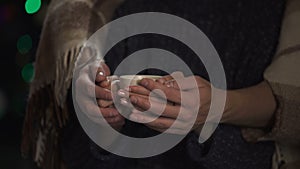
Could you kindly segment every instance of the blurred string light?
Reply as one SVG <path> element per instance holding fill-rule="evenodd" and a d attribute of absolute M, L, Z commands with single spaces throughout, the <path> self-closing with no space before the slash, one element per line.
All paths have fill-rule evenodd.
<path fill-rule="evenodd" d="M 27 0 L 25 4 L 25 9 L 28 14 L 33 14 L 35 13 L 40 9 L 41 5 L 41 0 Z"/>
<path fill-rule="evenodd" d="M 25 54 L 29 52 L 32 47 L 32 38 L 27 34 L 22 36 L 18 39 L 17 46 L 18 51 L 22 54 Z"/>
<path fill-rule="evenodd" d="M 4 117 L 6 113 L 6 111 L 7 101 L 5 96 L 2 90 L 0 88 L 0 119 Z"/>
<path fill-rule="evenodd" d="M 23 67 L 23 68 L 21 72 L 23 80 L 28 83 L 32 82 L 32 81 L 34 77 L 34 67 L 33 63 L 29 63 L 27 64 Z"/>

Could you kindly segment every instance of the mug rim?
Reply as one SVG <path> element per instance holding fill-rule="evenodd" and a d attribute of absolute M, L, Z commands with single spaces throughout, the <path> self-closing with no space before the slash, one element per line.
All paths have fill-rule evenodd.
<path fill-rule="evenodd" d="M 163 76 L 155 75 L 122 75 L 121 74 L 120 79 L 123 78 L 121 79 L 132 80 L 140 80 L 145 78 L 154 79 L 158 79 L 162 77 Z"/>

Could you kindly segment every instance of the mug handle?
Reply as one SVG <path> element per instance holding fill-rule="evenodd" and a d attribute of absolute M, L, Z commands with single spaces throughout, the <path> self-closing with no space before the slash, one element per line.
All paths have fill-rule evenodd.
<path fill-rule="evenodd" d="M 117 91 L 119 90 L 119 85 L 120 81 L 119 77 L 114 75 L 115 76 L 108 76 L 107 78 L 107 82 L 108 80 L 111 84 L 111 92 L 113 99 L 114 103 L 116 100 L 117 99 L 118 99 Z"/>

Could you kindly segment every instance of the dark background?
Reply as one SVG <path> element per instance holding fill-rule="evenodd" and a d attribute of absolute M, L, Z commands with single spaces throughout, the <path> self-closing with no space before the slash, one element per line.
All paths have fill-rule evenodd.
<path fill-rule="evenodd" d="M 1 48 L 0 61 L 0 169 L 32 169 L 36 168 L 31 159 L 22 159 L 20 151 L 20 145 L 22 132 L 22 128 L 28 94 L 30 79 L 32 79 L 35 54 L 39 39 L 43 21 L 49 1 L 45 0 L 42 0 L 41 8 L 34 14 L 28 14 L 25 9 L 25 4 L 26 0 L 0 0 L 0 35 L 1 39 L 0 44 Z M 27 41 L 22 42 L 22 38 L 26 37 Z M 17 45 L 19 41 L 19 46 Z"/>

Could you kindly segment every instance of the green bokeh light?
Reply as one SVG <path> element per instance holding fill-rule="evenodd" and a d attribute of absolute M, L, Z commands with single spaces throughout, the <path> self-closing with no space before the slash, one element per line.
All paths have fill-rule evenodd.
<path fill-rule="evenodd" d="M 22 54 L 25 54 L 29 52 L 32 47 L 32 39 L 29 35 L 25 34 L 27 35 L 24 35 L 18 39 L 17 46 L 18 51 Z"/>
<path fill-rule="evenodd" d="M 25 4 L 25 9 L 28 14 L 32 14 L 35 13 L 40 9 L 41 5 L 41 0 L 27 0 Z"/>
<path fill-rule="evenodd" d="M 33 80 L 34 76 L 34 65 L 31 63 L 27 64 L 23 67 L 21 74 L 22 72 L 22 77 L 25 82 L 29 83 Z"/>

